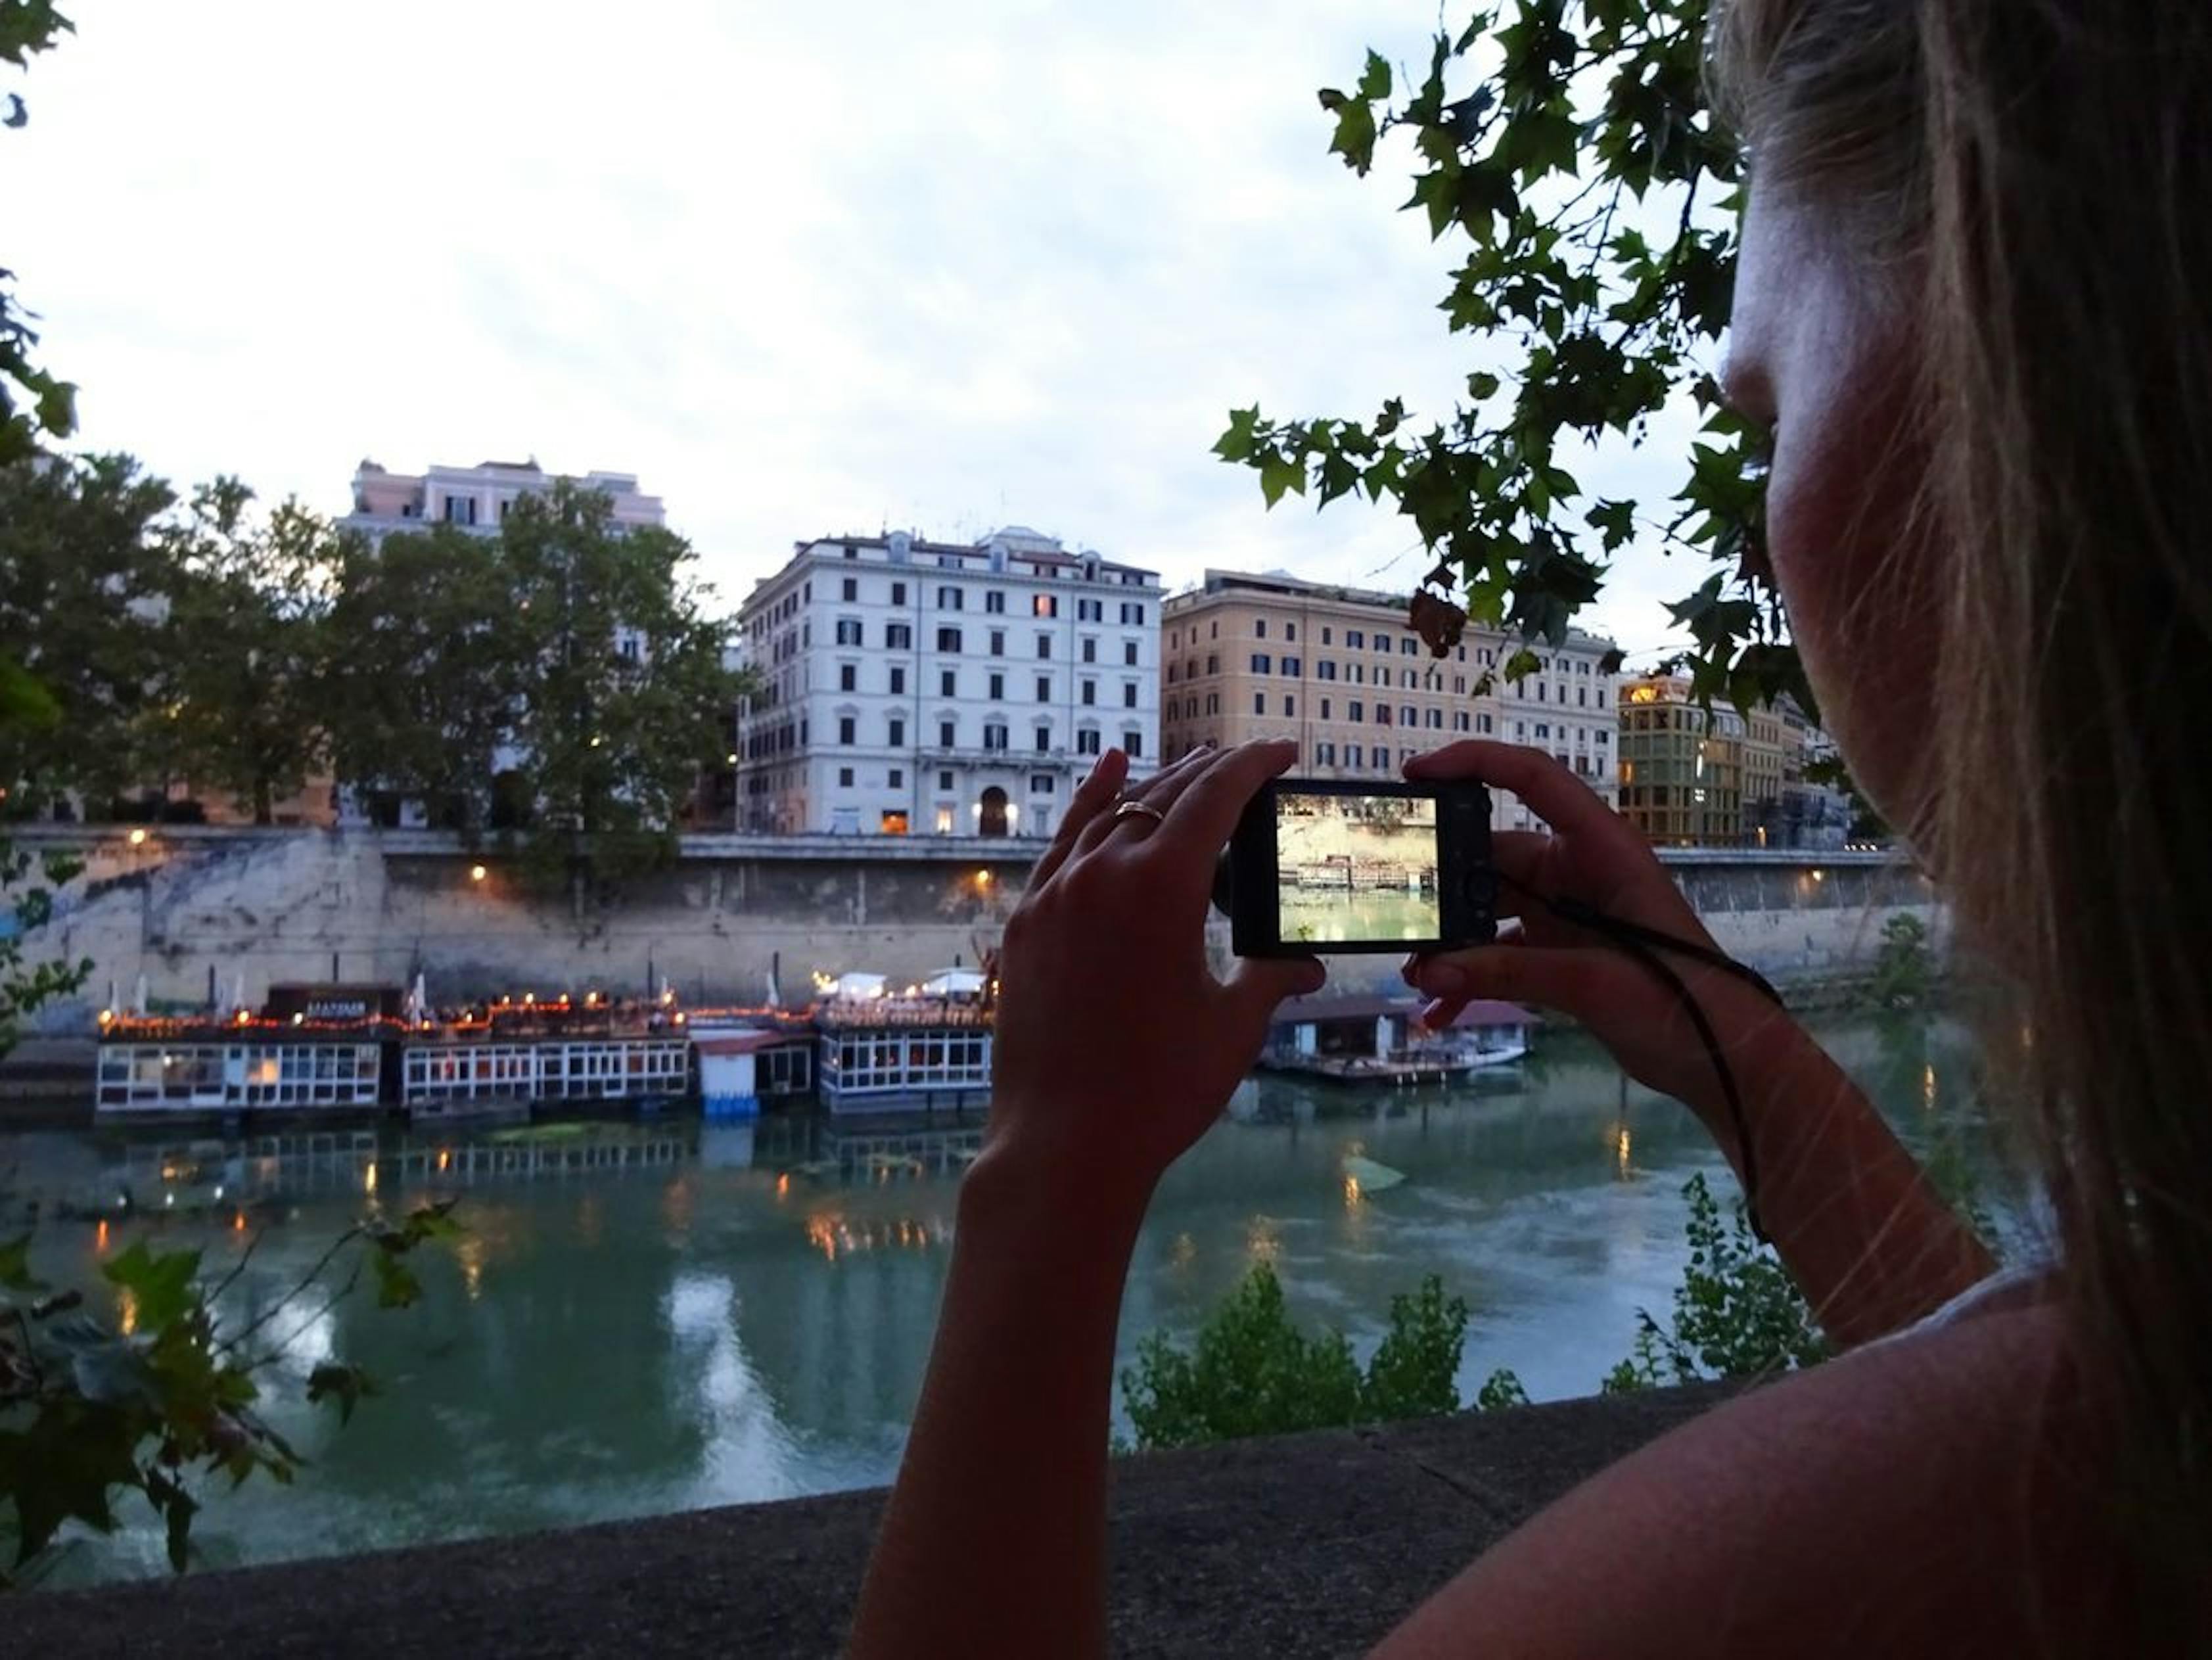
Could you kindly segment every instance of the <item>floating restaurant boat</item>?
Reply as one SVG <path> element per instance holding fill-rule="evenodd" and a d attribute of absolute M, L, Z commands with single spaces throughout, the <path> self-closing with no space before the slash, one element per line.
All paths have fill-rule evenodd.
<path fill-rule="evenodd" d="M 1470 1003 L 1450 1029 L 1431 1035 L 1419 1025 L 1419 1000 L 1382 996 L 1322 995 L 1287 1000 L 1278 1010 L 1259 1064 L 1270 1070 L 1303 1073 L 1347 1083 L 1407 1085 L 1458 1079 L 1480 1069 L 1510 1065 L 1525 1057 L 1535 1017 L 1516 1004 L 1485 1000 Z"/>
<path fill-rule="evenodd" d="M 399 1040 L 398 1103 L 415 1119 L 434 1119 L 562 1103 L 672 1104 L 688 1098 L 691 1085 L 692 1045 L 685 1013 L 666 998 L 648 1003 L 611 1000 L 592 992 L 579 1005 L 564 995 L 550 1001 L 507 999 L 448 1020 L 418 1019 Z"/>
<path fill-rule="evenodd" d="M 404 995 L 398 988 L 276 985 L 261 1011 L 174 1017 L 101 1012 L 95 1089 L 96 1115 L 232 1114 L 256 1109 L 283 1112 L 373 1110 L 382 1103 L 386 1052 L 402 1031 Z"/>
<path fill-rule="evenodd" d="M 668 991 L 652 1000 L 526 996 L 433 1012 L 422 987 L 276 985 L 262 1008 L 149 1016 L 112 1010 L 101 1012 L 94 1116 L 147 1118 L 400 1111 L 414 1120 L 527 1116 L 533 1108 L 614 1104 L 647 1111 L 691 1099 L 695 1087 L 708 1118 L 751 1118 L 764 1101 L 816 1095 L 832 1112 L 890 1112 L 961 1105 L 988 1091 L 992 1056 L 990 985 L 984 973 L 955 968 L 898 990 L 874 974 L 818 979 L 812 1006 L 683 1011 Z"/>
<path fill-rule="evenodd" d="M 984 973 L 953 968 L 921 982 L 895 992 L 874 974 L 818 978 L 814 1022 L 820 1031 L 819 1096 L 823 1105 L 836 1114 L 884 1113 L 969 1104 L 988 1092 L 993 1058 L 991 983 Z"/>

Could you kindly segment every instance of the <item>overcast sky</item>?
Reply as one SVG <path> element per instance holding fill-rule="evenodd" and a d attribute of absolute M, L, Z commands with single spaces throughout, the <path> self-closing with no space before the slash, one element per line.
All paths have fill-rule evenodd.
<path fill-rule="evenodd" d="M 1229 408 L 1257 401 L 1271 415 L 1366 415 L 1388 394 L 1437 410 L 1477 358 L 1434 310 L 1457 251 L 1429 243 L 1395 156 L 1363 183 L 1330 157 L 1315 88 L 1350 82 L 1369 44 L 1402 64 L 1423 61 L 1434 8 L 1405 0 L 1062 0 L 798 4 L 757 0 L 333 4 L 325 0 L 76 0 L 78 33 L 21 80 L 32 124 L 0 137 L 5 264 L 46 323 L 45 362 L 82 385 L 82 444 L 132 452 L 174 480 L 234 471 L 261 492 L 340 514 L 359 459 L 398 469 L 533 456 L 555 471 L 629 470 L 660 496 L 732 604 L 805 536 L 905 526 L 959 539 L 1020 522 L 1188 582 L 1210 565 L 1406 588 L 1426 566 L 1404 520 L 1354 502 L 1263 509 L 1255 476 L 1208 454 Z M 1591 621 L 1633 649 L 1667 639 L 1656 600 L 1687 591 L 1703 573 L 1649 548 L 1624 556 Z M 1645 455 L 1583 478 L 1612 494 L 1668 489 L 1687 434 L 1678 423 Z"/>

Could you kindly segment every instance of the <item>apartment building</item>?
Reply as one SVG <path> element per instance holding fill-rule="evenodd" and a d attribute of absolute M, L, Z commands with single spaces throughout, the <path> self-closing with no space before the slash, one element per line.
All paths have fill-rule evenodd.
<path fill-rule="evenodd" d="M 1616 800 L 1616 678 L 1602 667 L 1612 642 L 1576 631 L 1560 648 L 1537 646 L 1538 672 L 1509 685 L 1500 672 L 1520 642 L 1472 625 L 1446 658 L 1436 658 L 1407 625 L 1407 596 L 1301 581 L 1281 574 L 1253 575 L 1208 570 L 1198 589 L 1171 597 L 1163 607 L 1161 636 L 1164 755 L 1170 760 L 1206 741 L 1226 745 L 1256 739 L 1288 739 L 1299 744 L 1301 774 L 1331 779 L 1394 778 L 1411 755 L 1466 737 L 1486 737 L 1544 748 L 1575 770 L 1609 805 Z M 1528 827 L 1528 809 L 1501 796 L 1494 821 L 1499 828 Z M 1474 691 L 1486 671 L 1495 682 L 1486 694 Z"/>
<path fill-rule="evenodd" d="M 641 493 L 635 474 L 595 470 L 580 475 L 550 475 L 534 459 L 520 463 L 488 461 L 469 467 L 434 464 L 422 474 L 393 473 L 371 459 L 362 460 L 353 479 L 354 512 L 337 520 L 337 526 L 378 542 L 397 532 L 422 530 L 429 523 L 443 523 L 483 534 L 494 533 L 515 501 L 525 495 L 543 493 L 563 478 L 580 488 L 601 492 L 611 498 L 614 522 L 625 527 L 660 526 L 666 523 L 662 499 Z"/>
<path fill-rule="evenodd" d="M 744 652 L 764 684 L 739 718 L 737 826 L 756 832 L 1045 837 L 1054 830 L 1075 785 L 1107 746 L 1124 748 L 1141 776 L 1158 760 L 1159 576 L 1018 525 L 969 544 L 938 542 L 906 532 L 802 541 L 782 569 L 757 585 L 739 612 Z"/>

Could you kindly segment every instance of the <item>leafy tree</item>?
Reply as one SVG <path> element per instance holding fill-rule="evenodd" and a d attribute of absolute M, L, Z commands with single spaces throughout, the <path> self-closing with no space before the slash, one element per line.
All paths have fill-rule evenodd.
<path fill-rule="evenodd" d="M 1705 106 L 1702 71 L 1706 0 L 1477 0 L 1463 29 L 1436 34 L 1425 72 L 1405 94 L 1390 63 L 1371 51 L 1353 88 L 1318 94 L 1334 125 L 1330 149 L 1364 178 L 1386 137 L 1408 140 L 1414 176 L 1407 209 L 1422 211 L 1434 239 L 1456 238 L 1465 252 L 1440 306 L 1449 331 L 1473 337 L 1463 400 L 1425 421 L 1393 397 L 1370 418 L 1269 419 L 1255 406 L 1234 411 L 1215 453 L 1255 471 L 1268 505 L 1293 492 L 1323 504 L 1356 492 L 1395 503 L 1437 560 L 1409 619 L 1441 650 L 1468 614 L 1535 642 L 1561 642 L 1573 615 L 1597 594 L 1613 555 L 1644 538 L 1697 553 L 1718 567 L 1672 611 L 1696 643 L 1688 660 L 1698 695 L 1752 707 L 1786 690 L 1815 710 L 1773 593 L 1759 575 L 1765 468 L 1762 441 L 1723 404 L 1703 361 L 1729 318 L 1741 194 L 1740 151 Z M 1638 500 L 1593 497 L 1570 470 L 1604 447 L 1641 443 L 1661 415 L 1686 408 L 1702 419 L 1680 487 L 1662 518 Z M 1536 662 L 1526 645 L 1504 667 L 1516 679 Z"/>
<path fill-rule="evenodd" d="M 169 612 L 163 633 L 173 690 L 170 714 L 178 769 L 251 806 L 256 824 L 270 824 L 276 799 L 297 793 L 324 757 L 321 663 L 337 541 L 326 522 L 294 502 L 286 502 L 263 520 L 251 514 L 252 492 L 236 479 L 222 478 L 195 492 L 185 523 L 174 529 Z"/>
<path fill-rule="evenodd" d="M 1931 987 L 1931 971 L 1927 927 L 1918 916 L 1910 912 L 1900 912 L 1887 919 L 1881 930 L 1883 942 L 1876 956 L 1871 994 L 1877 1006 L 1891 1009 L 1911 1007 L 1926 1000 Z"/>
<path fill-rule="evenodd" d="M 39 452 L 41 437 L 65 438 L 76 429 L 75 388 L 31 361 L 39 340 L 33 314 L 23 310 L 10 294 L 15 273 L 0 268 L 0 468 L 22 460 Z M 73 25 L 47 0 L 0 0 L 0 60 L 20 70 L 35 56 L 52 49 L 64 33 L 73 33 Z M 20 129 L 27 120 L 27 107 L 20 94 L 0 94 L 0 125 Z"/>
<path fill-rule="evenodd" d="M 1686 1231 L 1691 1253 L 1682 1282 L 1674 1292 L 1671 1323 L 1664 1328 L 1646 1310 L 1638 1311 L 1639 1329 L 1632 1355 L 1617 1365 L 1601 1386 L 1608 1393 L 1716 1378 L 1750 1378 L 1815 1364 L 1829 1353 L 1808 1304 L 1776 1254 L 1754 1237 L 1740 1199 L 1728 1224 L 1701 1172 L 1692 1177 L 1682 1189 L 1691 1206 Z"/>
<path fill-rule="evenodd" d="M 681 538 L 658 526 L 624 530 L 613 523 L 610 498 L 562 481 L 550 493 L 519 499 L 504 520 L 500 535 L 518 641 L 515 740 L 528 776 L 537 829 L 528 845 L 539 868 L 565 877 L 580 900 L 591 885 L 663 862 L 672 849 L 673 828 L 703 769 L 715 764 L 726 747 L 726 721 L 743 682 L 722 664 L 726 630 L 703 611 L 708 593 L 690 578 L 694 553 Z"/>
<path fill-rule="evenodd" d="M 498 540 L 440 524 L 422 532 L 390 536 L 379 546 L 349 538 L 340 555 L 328 636 L 327 690 L 322 701 L 337 775 L 356 787 L 428 804 L 433 819 L 473 836 L 490 821 L 497 752 L 510 734 L 520 655 L 514 595 Z"/>
<path fill-rule="evenodd" d="M 1455 1383 L 1469 1313 L 1464 1299 L 1446 1296 L 1440 1279 L 1428 1275 L 1415 1292 L 1392 1298 L 1389 1329 L 1363 1375 L 1341 1332 L 1304 1335 L 1289 1319 L 1279 1280 L 1263 1262 L 1214 1310 L 1187 1350 L 1162 1332 L 1141 1340 L 1134 1363 L 1121 1374 L 1125 1402 L 1140 1449 L 1190 1445 L 1231 1438 L 1440 1414 L 1460 1408 Z M 1526 1402 L 1526 1394 L 1510 1373 L 1498 1372 L 1486 1383 L 1476 1404 L 1482 1408 Z"/>
<path fill-rule="evenodd" d="M 144 474 L 128 457 L 107 456 L 81 461 L 46 457 L 0 466 L 0 637 L 18 668 L 52 706 L 52 721 L 0 721 L 0 786 L 30 794 L 42 809 L 70 789 L 82 792 L 94 812 L 161 769 L 164 618 L 171 587 L 170 550 L 157 530 L 175 500 L 166 484 Z"/>
<path fill-rule="evenodd" d="M 117 1503 L 134 1491 L 163 1518 L 169 1562 L 179 1573 L 187 1567 L 198 1484 L 222 1475 L 235 1486 L 259 1473 L 289 1485 L 305 1461 L 256 1411 L 267 1365 L 368 1277 L 381 1308 L 409 1307 L 422 1292 L 407 1257 L 424 1242 L 457 1235 L 448 1204 L 418 1209 L 397 1224 L 371 1219 L 345 1232 L 295 1286 L 246 1321 L 228 1324 L 217 1310 L 222 1296 L 246 1268 L 258 1236 L 221 1280 L 202 1283 L 198 1250 L 155 1250 L 141 1237 L 100 1267 L 101 1277 L 129 1312 L 120 1329 L 94 1316 L 84 1287 L 55 1291 L 32 1273 L 29 1236 L 0 1243 L 0 1546 L 10 1547 L 0 1587 L 39 1572 L 64 1525 L 74 1521 L 104 1535 L 118 1527 Z M 376 1384 L 357 1367 L 325 1361 L 306 1381 L 308 1401 L 332 1402 L 345 1419 Z M 345 1279 L 333 1286 L 329 1276 L 351 1259 Z"/>

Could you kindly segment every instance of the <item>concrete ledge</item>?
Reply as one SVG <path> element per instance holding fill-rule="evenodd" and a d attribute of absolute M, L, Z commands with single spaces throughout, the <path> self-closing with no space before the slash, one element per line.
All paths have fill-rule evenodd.
<path fill-rule="evenodd" d="M 10 1600 L 13 1651 L 131 1657 L 239 1656 L 389 1660 L 395 1655 L 580 1657 L 616 1654 L 830 1657 L 842 1642 L 884 1495 L 878 1490 L 528 1535 Z M 1134 1458 L 1117 1464 L 1112 1503 L 1113 1651 L 1127 1657 L 1334 1657 L 1362 1652 L 1476 1554 L 1579 1481 L 1726 1397 L 1711 1386 L 1461 1416 L 1368 1431 L 1333 1431 Z"/>

